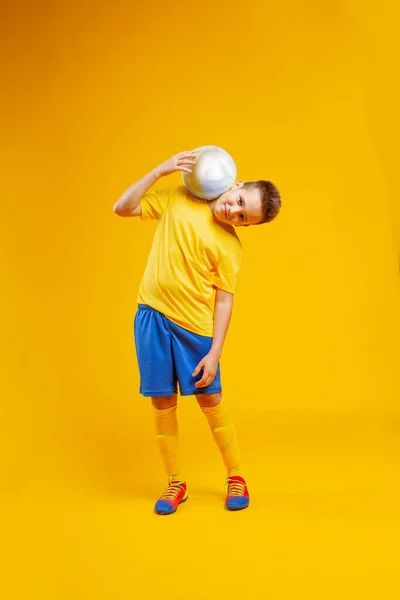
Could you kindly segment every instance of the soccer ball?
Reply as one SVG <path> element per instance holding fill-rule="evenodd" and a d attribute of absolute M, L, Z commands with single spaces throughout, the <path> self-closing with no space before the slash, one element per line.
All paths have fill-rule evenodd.
<path fill-rule="evenodd" d="M 183 181 L 188 190 L 194 195 L 199 198 L 207 200 L 211 200 L 216 198 L 231 188 L 235 181 L 236 177 L 236 166 L 234 160 L 226 151 L 219 147 L 214 145 L 209 145 L 200 147 L 192 151 L 196 154 L 196 164 L 194 165 L 191 173 L 182 172 Z"/>

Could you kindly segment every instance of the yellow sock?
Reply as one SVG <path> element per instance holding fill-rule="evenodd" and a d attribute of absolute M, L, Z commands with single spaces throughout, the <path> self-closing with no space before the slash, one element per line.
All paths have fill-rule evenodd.
<path fill-rule="evenodd" d="M 178 452 L 178 426 L 176 413 L 177 407 L 176 405 L 170 408 L 161 410 L 155 409 L 156 438 L 156 442 L 160 452 L 167 475 L 171 481 L 183 481 L 180 471 Z"/>
<path fill-rule="evenodd" d="M 235 427 L 226 409 L 223 400 L 218 405 L 211 407 L 202 407 L 202 410 L 208 422 L 215 440 L 219 449 L 228 472 L 228 476 L 241 475 L 240 468 L 240 459 Z"/>

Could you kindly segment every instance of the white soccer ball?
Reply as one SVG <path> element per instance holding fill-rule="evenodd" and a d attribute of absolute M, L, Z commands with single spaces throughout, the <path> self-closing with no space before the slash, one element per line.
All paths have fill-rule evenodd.
<path fill-rule="evenodd" d="M 236 166 L 234 160 L 226 151 L 219 147 L 214 145 L 208 145 L 200 147 L 192 151 L 196 154 L 196 163 L 193 167 L 191 173 L 182 172 L 183 181 L 188 190 L 197 197 L 202 199 L 211 200 L 216 198 L 231 188 L 235 181 L 236 177 Z"/>

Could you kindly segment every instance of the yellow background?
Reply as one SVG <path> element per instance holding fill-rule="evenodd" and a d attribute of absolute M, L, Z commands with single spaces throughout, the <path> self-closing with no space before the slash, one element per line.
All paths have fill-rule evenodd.
<path fill-rule="evenodd" d="M 398 10 L 393 2 L 330 2 L 283 0 L 277 3 L 225 1 L 200 3 L 52 2 L 9 4 L 2 18 L 2 206 L 1 229 L 2 304 L 1 411 L 4 574 L 1 578 L 5 598 L 104 599 L 171 597 L 176 599 L 231 598 L 398 598 L 399 537 L 399 268 L 400 228 L 398 160 Z M 224 469 L 194 398 L 180 402 L 183 466 L 189 482 L 190 501 L 170 518 L 157 518 L 151 508 L 166 483 L 154 444 L 150 403 L 138 395 L 138 375 L 131 336 L 136 296 L 155 225 L 114 216 L 112 205 L 128 185 L 173 153 L 205 144 L 219 144 L 235 157 L 240 179 L 272 178 L 283 195 L 283 212 L 274 224 L 240 231 L 245 252 L 232 321 L 223 358 L 223 388 L 236 422 L 252 503 L 249 510 L 236 515 L 223 511 Z"/>

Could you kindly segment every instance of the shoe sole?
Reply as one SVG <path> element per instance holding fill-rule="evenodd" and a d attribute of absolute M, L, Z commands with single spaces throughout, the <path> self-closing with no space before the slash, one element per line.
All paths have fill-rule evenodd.
<path fill-rule="evenodd" d="M 170 512 L 159 512 L 155 510 L 155 513 L 158 515 L 163 516 L 167 516 L 175 513 L 176 512 L 178 507 L 176 509 Z M 187 497 L 183 499 L 179 502 L 178 506 L 183 503 L 187 501 L 188 500 L 188 496 L 185 496 Z"/>
<path fill-rule="evenodd" d="M 226 510 L 233 512 L 243 510 L 249 507 L 249 504 L 246 505 L 246 506 L 231 508 L 225 506 Z"/>

